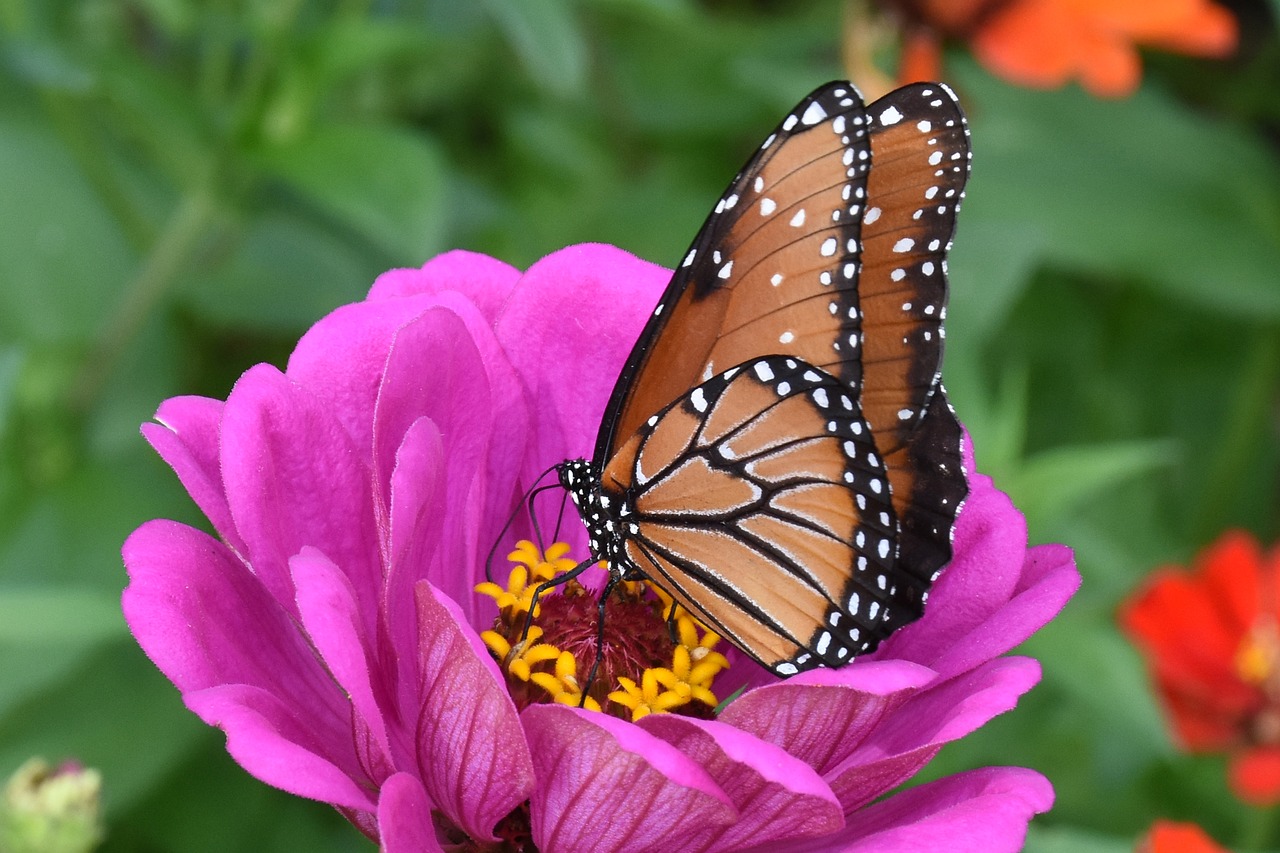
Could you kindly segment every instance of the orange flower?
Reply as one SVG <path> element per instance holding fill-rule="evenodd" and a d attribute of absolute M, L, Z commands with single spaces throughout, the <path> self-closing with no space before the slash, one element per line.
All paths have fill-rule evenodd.
<path fill-rule="evenodd" d="M 1077 77 L 1086 89 L 1099 96 L 1116 97 L 1130 94 L 1139 84 L 1141 70 L 1137 46 L 1148 46 L 1195 55 L 1217 57 L 1229 55 L 1237 45 L 1237 24 L 1230 12 L 1210 0 L 962 0 L 880 0 L 899 10 L 906 26 L 899 79 L 904 83 L 921 79 L 938 79 L 942 39 L 953 38 L 968 42 L 978 59 L 995 74 L 1018 85 L 1043 88 L 1058 87 Z"/>
<path fill-rule="evenodd" d="M 1215 843 L 1205 831 L 1195 824 L 1181 823 L 1165 820 L 1156 820 L 1147 836 L 1142 839 L 1136 849 L 1136 853 L 1229 853 L 1226 849 Z"/>
<path fill-rule="evenodd" d="M 1120 610 L 1121 626 L 1145 655 L 1150 672 L 1170 718 L 1175 736 L 1187 750 L 1202 752 L 1226 751 L 1232 753 L 1229 781 L 1236 795 L 1256 805 L 1280 804 L 1280 547 L 1264 555 L 1258 542 L 1246 532 L 1228 532 L 1197 558 L 1191 573 L 1169 567 L 1157 571 Z"/>

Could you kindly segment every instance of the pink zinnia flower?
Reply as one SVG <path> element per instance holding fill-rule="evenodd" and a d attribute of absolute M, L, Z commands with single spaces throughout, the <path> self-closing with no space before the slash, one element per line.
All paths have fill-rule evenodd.
<path fill-rule="evenodd" d="M 1004 654 L 1054 616 L 1079 583 L 1070 553 L 1062 546 L 1027 547 L 1024 519 L 986 477 L 971 473 L 971 493 L 957 524 L 955 558 L 934 587 L 925 617 L 895 634 L 874 654 L 838 670 L 817 670 L 781 682 L 742 656 L 715 684 L 722 696 L 749 687 L 713 719 L 702 702 L 697 716 L 654 712 L 637 721 L 512 693 L 514 663 L 494 661 L 494 601 L 476 592 L 488 553 L 520 496 L 548 465 L 588 452 L 617 371 L 671 273 L 611 247 L 588 245 L 558 251 L 523 273 L 482 255 L 456 252 L 380 277 L 364 302 L 339 308 L 304 335 L 284 372 L 262 364 L 245 372 L 225 402 L 195 397 L 169 399 L 143 431 L 213 524 L 219 538 L 168 520 L 143 524 L 123 546 L 130 579 L 122 604 L 134 635 L 198 716 L 226 732 L 229 752 L 251 775 L 292 793 L 331 803 L 387 851 L 506 849 L 551 851 L 666 850 L 1015 850 L 1031 816 L 1050 807 L 1053 791 L 1042 775 L 1022 768 L 981 768 L 881 798 L 920 769 L 939 749 L 1013 706 L 1040 676 L 1036 661 Z M 585 556 L 577 524 L 567 540 Z"/>

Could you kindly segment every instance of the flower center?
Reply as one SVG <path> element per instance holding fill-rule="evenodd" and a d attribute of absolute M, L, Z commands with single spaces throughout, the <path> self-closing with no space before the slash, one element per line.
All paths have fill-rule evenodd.
<path fill-rule="evenodd" d="M 599 710 L 634 721 L 650 713 L 675 712 L 708 718 L 717 701 L 711 686 L 716 675 L 729 663 L 714 647 L 721 638 L 707 630 L 656 586 L 645 581 L 617 583 L 604 602 L 604 626 L 600 626 L 600 594 L 571 579 L 542 593 L 530 619 L 533 594 L 537 586 L 574 568 L 565 543 L 555 543 L 542 552 L 529 541 L 521 541 L 508 557 L 514 563 L 505 588 L 489 581 L 476 586 L 477 591 L 494 599 L 500 610 L 492 628 L 481 635 L 502 669 L 517 707 L 552 701 Z M 593 681 L 585 683 L 598 658 L 599 664 Z"/>

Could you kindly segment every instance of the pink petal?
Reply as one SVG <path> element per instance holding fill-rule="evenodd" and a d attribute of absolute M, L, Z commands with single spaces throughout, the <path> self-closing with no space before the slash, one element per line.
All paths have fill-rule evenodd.
<path fill-rule="evenodd" d="M 431 804 L 420 781 L 408 773 L 400 772 L 388 778 L 381 786 L 377 814 L 382 853 L 445 853 L 437 839 L 431 815 Z"/>
<path fill-rule="evenodd" d="M 671 271 L 607 245 L 587 244 L 565 248 L 538 261 L 526 273 L 498 319 L 498 336 L 525 384 L 532 405 L 538 413 L 530 459 L 525 466 L 523 479 L 527 482 L 551 465 L 569 458 L 591 455 L 604 408 L 622 365 L 671 276 Z"/>
<path fill-rule="evenodd" d="M 935 657 L 931 665 L 944 677 L 970 669 L 1007 652 L 1024 641 L 1058 614 L 1078 588 L 1081 580 L 1070 549 L 1060 545 L 1044 545 L 1029 548 L 1019 582 L 1012 598 L 986 620 L 974 627 Z"/>
<path fill-rule="evenodd" d="M 849 757 L 891 712 L 936 677 L 930 670 L 906 661 L 857 661 L 843 668 L 812 670 L 782 682 L 749 691 L 729 704 L 718 719 L 775 745 L 803 761 L 824 775 Z"/>
<path fill-rule="evenodd" d="M 491 325 L 497 317 L 500 310 L 519 280 L 521 273 L 513 267 L 483 254 L 457 250 L 435 256 L 419 269 L 395 269 L 379 275 L 366 298 L 371 302 L 420 295 L 436 295 L 451 291 L 459 293 L 476 306 Z"/>
<path fill-rule="evenodd" d="M 341 570 L 316 549 L 305 547 L 300 554 L 290 559 L 290 567 L 298 593 L 297 600 L 302 625 L 330 674 L 350 699 L 354 712 L 372 739 L 362 761 L 366 767 L 390 770 L 390 746 L 383 718 L 382 704 L 392 708 L 391 686 L 380 679 L 388 674 L 377 672 L 377 662 L 369 659 L 371 644 L 362 627 L 354 590 Z"/>
<path fill-rule="evenodd" d="M 1026 550 L 1025 521 L 1004 493 L 995 489 L 987 477 L 975 474 L 970 476 L 970 491 L 958 520 L 955 535 L 954 557 L 931 590 L 924 617 L 894 633 L 873 654 L 878 659 L 897 658 L 911 660 L 936 669 L 935 662 L 959 639 L 987 620 L 1007 602 L 1018 585 Z"/>
<path fill-rule="evenodd" d="M 851 853 L 911 853 L 922 850 L 945 850 L 957 853 L 998 853 L 1021 850 L 1028 822 L 1035 815 L 1051 808 L 1054 796 L 1050 782 L 1037 772 L 1021 768 L 984 768 L 948 777 L 901 792 L 852 816 L 837 837 L 843 845 L 808 849 L 841 850 Z"/>
<path fill-rule="evenodd" d="M 637 726 L 605 714 L 557 705 L 533 705 L 524 710 L 521 717 L 533 756 L 539 786 L 530 804 L 533 839 L 540 849 L 559 853 L 680 850 L 692 827 L 730 824 L 739 817 L 726 795 L 699 764 Z"/>
<path fill-rule="evenodd" d="M 373 417 L 376 394 L 391 342 L 397 330 L 437 302 L 434 296 L 422 296 L 417 298 L 356 303 L 339 307 L 311 327 L 301 338 L 290 357 L 285 375 L 321 401 L 346 430 L 363 465 L 371 462 Z"/>
<path fill-rule="evenodd" d="M 161 404 L 155 416 L 158 424 L 143 424 L 142 433 L 155 450 L 174 470 L 183 486 L 223 539 L 236 551 L 243 550 L 243 544 L 235 528 L 223 486 L 219 455 L 219 431 L 224 402 L 197 396 L 174 397 Z"/>
<path fill-rule="evenodd" d="M 534 769 L 519 718 L 495 663 L 475 632 L 465 627 L 458 607 L 446 598 L 435 594 L 424 581 L 415 587 L 419 624 L 418 659 L 419 663 L 417 716 L 406 721 L 406 734 L 417 749 L 416 762 L 426 793 L 437 808 L 475 840 L 492 839 L 495 824 L 531 795 L 534 785 Z"/>
<path fill-rule="evenodd" d="M 310 725 L 330 753 L 350 748 L 349 705 L 291 619 L 240 561 L 221 543 L 202 532 L 172 521 L 156 520 L 142 525 L 125 542 L 122 553 L 131 580 L 121 599 L 125 617 L 135 638 L 162 672 L 184 693 L 231 683 L 252 685 L 299 703 L 311 715 Z"/>
<path fill-rule="evenodd" d="M 1038 682 L 1040 671 L 1038 663 L 1030 658 L 1013 657 L 993 660 L 976 670 L 918 692 L 891 712 L 846 760 L 825 769 L 823 774 L 847 812 L 873 800 L 912 776 L 944 745 L 969 734 L 996 716 L 1014 708 L 1018 698 Z"/>
<path fill-rule="evenodd" d="M 372 810 L 375 805 L 368 792 L 372 785 L 355 766 L 339 767 L 324 754 L 326 744 L 316 734 L 311 723 L 311 715 L 301 711 L 304 707 L 293 697 L 283 699 L 259 688 L 246 685 L 229 684 L 184 694 L 184 700 L 188 707 L 209 725 L 221 728 L 226 732 L 228 753 L 249 773 L 264 782 L 293 794 L 353 809 Z"/>
<path fill-rule="evenodd" d="M 375 434 L 378 483 L 389 483 L 407 431 L 418 418 L 428 417 L 439 429 L 443 444 L 443 482 L 434 487 L 445 489 L 447 518 L 441 520 L 448 538 L 432 544 L 431 565 L 444 568 L 426 577 L 446 587 L 473 620 L 482 602 L 472 586 L 481 579 L 476 570 L 498 538 L 503 523 L 518 497 L 518 485 L 513 475 L 521 465 L 528 432 L 524 394 L 493 334 L 473 307 L 446 293 L 440 299 L 457 303 L 431 309 L 398 331 L 391 349 L 378 397 Z"/>
<path fill-rule="evenodd" d="M 345 572 L 355 588 L 367 625 L 372 626 L 381 586 L 381 574 L 367 470 L 339 422 L 320 401 L 270 366 L 260 365 L 249 370 L 235 385 L 223 413 L 221 455 L 223 476 L 233 517 L 246 545 L 246 556 L 260 580 L 289 611 L 296 613 L 293 587 L 286 561 L 308 544 L 321 550 Z"/>
<path fill-rule="evenodd" d="M 691 827 L 680 848 L 686 851 L 728 851 L 765 841 L 830 834 L 845 824 L 842 809 L 821 777 L 809 766 L 779 748 L 723 723 L 690 719 L 670 714 L 653 714 L 639 721 L 640 727 L 667 742 L 705 768 L 741 815 L 730 825 Z"/>
<path fill-rule="evenodd" d="M 454 525 L 448 523 L 443 469 L 444 451 L 439 428 L 427 418 L 421 418 L 406 431 L 391 479 L 390 559 L 384 597 L 388 641 L 393 649 L 414 648 L 418 638 L 418 616 L 413 590 L 418 581 L 431 574 L 430 569 L 438 564 L 433 555 L 454 553 L 459 547 L 448 540 L 459 533 Z M 465 602 L 473 596 L 474 584 L 466 571 L 439 572 L 440 590 L 446 596 L 462 595 Z M 414 665 L 410 657 L 398 656 L 397 663 L 403 674 L 401 688 L 409 691 L 413 683 L 412 670 L 404 667 Z M 407 692 L 401 699 L 410 702 L 416 701 L 416 696 Z"/>

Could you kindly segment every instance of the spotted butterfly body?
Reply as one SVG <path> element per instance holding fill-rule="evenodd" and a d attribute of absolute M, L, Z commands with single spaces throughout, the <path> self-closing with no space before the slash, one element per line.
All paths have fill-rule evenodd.
<path fill-rule="evenodd" d="M 899 89 L 867 107 L 850 83 L 836 82 L 817 89 L 789 114 L 731 183 L 688 250 L 619 376 L 600 428 L 594 458 L 558 465 L 560 479 L 586 523 L 593 557 L 607 561 L 613 579 L 647 576 L 699 619 L 779 675 L 846 663 L 922 613 L 929 586 L 950 559 L 954 521 L 968 489 L 961 464 L 961 430 L 942 389 L 940 370 L 947 289 L 946 259 L 969 166 L 968 131 L 955 97 L 944 85 L 920 84 Z"/>

